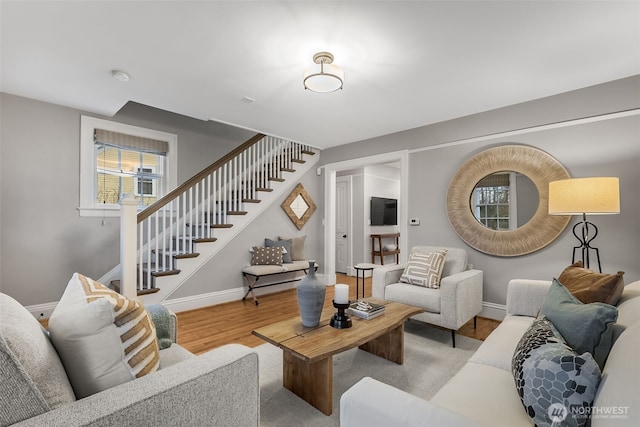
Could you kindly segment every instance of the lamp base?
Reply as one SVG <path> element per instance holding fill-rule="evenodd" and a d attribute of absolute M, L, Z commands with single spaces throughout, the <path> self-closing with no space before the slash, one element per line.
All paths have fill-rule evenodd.
<path fill-rule="evenodd" d="M 330 326 L 339 329 L 344 329 L 352 327 L 352 322 L 351 317 L 344 311 L 349 307 L 349 303 L 339 304 L 333 301 L 333 305 L 338 311 L 332 317 L 330 321 Z"/>
<path fill-rule="evenodd" d="M 600 273 L 602 272 L 599 254 L 599 249 L 591 246 L 591 242 L 594 240 L 598 233 L 597 227 L 593 223 L 586 221 L 586 214 L 583 214 L 583 220 L 575 224 L 573 228 L 573 233 L 581 245 L 573 247 L 572 265 L 576 260 L 576 251 L 580 250 L 584 268 L 590 268 L 590 255 L 589 251 L 591 250 L 595 251 L 595 253 L 598 265 L 598 269 Z M 590 228 L 592 229 L 592 233 L 590 233 Z"/>

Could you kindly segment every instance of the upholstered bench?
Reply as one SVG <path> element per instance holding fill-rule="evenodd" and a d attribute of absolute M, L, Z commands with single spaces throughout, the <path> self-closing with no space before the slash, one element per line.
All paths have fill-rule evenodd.
<path fill-rule="evenodd" d="M 300 280 L 302 276 L 291 277 L 295 275 L 288 273 L 293 273 L 302 271 L 306 274 L 310 266 L 310 261 L 300 260 L 278 265 L 251 265 L 242 269 L 242 274 L 247 283 L 248 289 L 243 298 L 244 301 L 250 293 L 255 304 L 258 305 L 258 301 L 253 291 L 256 289 L 281 284 L 288 283 Z M 260 278 L 268 276 L 278 276 L 279 274 L 288 276 L 282 280 L 275 282 L 271 282 L 257 285 Z M 314 268 L 317 272 L 318 264 L 314 262 Z"/>

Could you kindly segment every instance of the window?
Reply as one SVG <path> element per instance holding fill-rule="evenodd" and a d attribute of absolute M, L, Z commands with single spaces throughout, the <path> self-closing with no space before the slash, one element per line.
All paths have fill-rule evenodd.
<path fill-rule="evenodd" d="M 82 116 L 81 121 L 81 205 L 79 209 L 81 216 L 119 216 L 118 202 L 124 194 L 134 194 L 139 203 L 140 210 L 153 203 L 176 186 L 176 155 L 177 139 L 176 135 L 98 119 Z"/>
<path fill-rule="evenodd" d="M 484 178 L 475 186 L 473 194 L 473 204 L 475 216 L 480 223 L 493 230 L 508 230 L 512 229 L 512 225 L 510 183 L 510 173 L 495 173 Z"/>

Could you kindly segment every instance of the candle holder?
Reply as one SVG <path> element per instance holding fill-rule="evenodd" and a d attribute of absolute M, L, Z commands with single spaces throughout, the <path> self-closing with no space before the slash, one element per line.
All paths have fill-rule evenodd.
<path fill-rule="evenodd" d="M 333 299 L 333 307 L 337 308 L 337 312 L 332 317 L 330 322 L 330 326 L 339 329 L 344 329 L 352 327 L 352 322 L 351 317 L 344 311 L 350 306 L 349 302 L 345 303 L 337 303 Z"/>

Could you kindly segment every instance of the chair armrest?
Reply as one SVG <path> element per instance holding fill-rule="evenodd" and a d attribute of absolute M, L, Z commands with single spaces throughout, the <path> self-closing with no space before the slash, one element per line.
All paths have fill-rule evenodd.
<path fill-rule="evenodd" d="M 135 380 L 120 385 L 16 424 L 16 426 L 40 426 L 49 425 L 62 426 L 167 425 L 200 427 L 206 425 L 229 425 L 258 426 L 259 410 L 258 355 L 252 349 L 236 344 L 224 346 Z"/>
<path fill-rule="evenodd" d="M 441 326 L 456 330 L 469 320 L 478 314 L 482 311 L 483 291 L 483 270 L 470 269 L 442 278 L 440 285 L 441 305 L 440 310 L 442 317 L 442 322 Z"/>
<path fill-rule="evenodd" d="M 551 281 L 542 280 L 520 279 L 513 279 L 509 282 L 507 291 L 506 312 L 507 315 L 517 315 L 535 317 L 537 316 L 544 302 L 546 295 L 551 284 Z"/>
<path fill-rule="evenodd" d="M 365 377 L 353 386 L 342 395 L 340 401 L 340 427 L 382 427 L 393 426 L 397 427 L 424 426 L 445 426 L 468 427 L 481 425 L 475 421 L 425 400 L 419 398 L 396 388 L 373 379 L 369 377 Z"/>
<path fill-rule="evenodd" d="M 399 282 L 405 267 L 404 263 L 401 265 L 396 264 L 388 266 L 383 266 L 375 268 L 372 273 L 372 296 L 375 298 L 384 299 L 385 291 L 384 289 L 387 285 Z"/>

